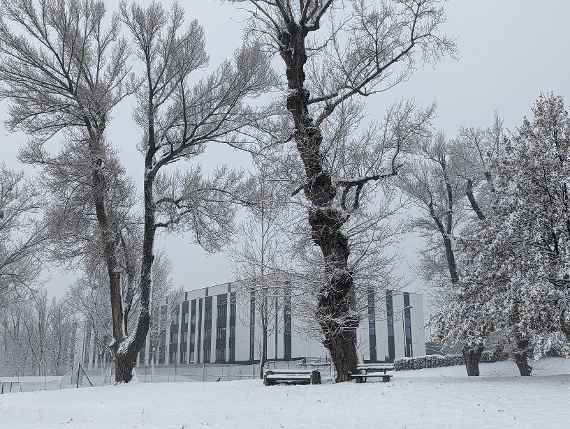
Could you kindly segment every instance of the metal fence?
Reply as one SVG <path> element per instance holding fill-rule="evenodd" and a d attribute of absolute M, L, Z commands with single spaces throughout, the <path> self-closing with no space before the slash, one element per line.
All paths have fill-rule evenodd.
<path fill-rule="evenodd" d="M 203 364 L 140 366 L 135 369 L 134 381 L 140 383 L 202 382 L 219 382 L 261 378 L 259 364 Z M 43 390 L 55 390 L 84 387 L 93 387 L 113 384 L 114 378 L 112 365 L 95 369 L 86 369 L 80 365 L 62 376 L 32 377 L 0 377 L 0 393 L 6 393 L 25 392 Z M 268 361 L 265 365 L 265 369 L 279 368 L 284 369 L 304 368 L 320 370 L 323 382 L 332 382 L 334 378 L 334 369 L 328 360 L 306 358 L 293 361 Z"/>

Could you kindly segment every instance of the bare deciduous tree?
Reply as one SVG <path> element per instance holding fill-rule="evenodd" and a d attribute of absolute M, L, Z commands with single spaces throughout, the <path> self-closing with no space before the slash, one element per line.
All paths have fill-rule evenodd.
<path fill-rule="evenodd" d="M 240 240 L 233 253 L 238 278 L 242 279 L 243 286 L 239 290 L 243 295 L 244 301 L 249 301 L 253 309 L 249 309 L 248 314 L 243 315 L 246 320 L 253 316 L 261 324 L 260 350 L 260 378 L 263 378 L 263 374 L 268 355 L 268 338 L 279 329 L 278 316 L 283 309 L 286 290 L 290 285 L 287 274 L 283 272 L 284 260 L 288 255 L 284 242 L 286 238 L 283 232 L 281 224 L 288 200 L 287 195 L 283 195 L 283 188 L 275 184 L 271 179 L 272 175 L 265 164 L 259 163 L 257 176 L 248 182 L 250 188 L 248 198 L 250 205 L 241 226 Z"/>
<path fill-rule="evenodd" d="M 117 237 L 112 213 L 107 196 L 109 185 L 104 169 L 108 158 L 105 134 L 111 110 L 130 92 L 128 82 L 129 69 L 127 65 L 128 53 L 126 42 L 119 37 L 119 18 L 106 19 L 104 2 L 95 0 L 45 1 L 2 0 L 2 17 L 0 21 L 0 95 L 11 102 L 8 124 L 11 129 L 21 130 L 34 137 L 24 158 L 39 164 L 50 165 L 54 159 L 44 145 L 62 134 L 70 135 L 82 154 L 86 156 L 82 161 L 86 167 L 85 180 L 96 216 L 99 236 L 109 278 L 114 341 L 118 345 L 123 339 L 123 314 L 117 254 Z"/>
<path fill-rule="evenodd" d="M 22 173 L 7 168 L 0 163 L 0 309 L 11 299 L 25 295 L 27 291 L 33 287 L 33 282 L 40 273 L 40 256 L 46 245 L 46 230 L 40 217 L 41 200 L 39 192 L 34 183 L 27 181 Z"/>
<path fill-rule="evenodd" d="M 351 211 L 358 209 L 360 196 L 366 185 L 396 175 L 400 166 L 398 155 L 402 146 L 409 137 L 409 127 L 402 127 L 392 141 L 390 163 L 376 163 L 361 177 L 333 177 L 322 152 L 328 143 L 323 137 L 323 128 L 335 110 L 356 96 L 367 96 L 390 89 L 407 79 L 422 63 L 438 59 L 454 49 L 454 44 L 439 32 L 445 16 L 439 1 L 433 0 L 403 0 L 383 2 L 378 5 L 362 0 L 343 2 L 331 0 L 233 0 L 240 3 L 249 3 L 252 14 L 252 28 L 283 60 L 288 87 L 286 106 L 293 124 L 293 139 L 302 162 L 305 176 L 301 187 L 308 202 L 308 219 L 314 243 L 319 246 L 325 265 L 325 280 L 318 298 L 318 316 L 325 339 L 324 344 L 329 350 L 337 371 L 337 381 L 346 381 L 357 364 L 355 329 L 359 322 L 351 315 L 350 304 L 354 281 L 347 265 L 350 252 L 350 244 L 342 229 L 350 217 Z M 348 194 L 352 195 L 351 202 L 347 202 Z"/>
<path fill-rule="evenodd" d="M 65 301 L 54 299 L 48 304 L 47 293 L 43 290 L 28 293 L 26 297 L 8 304 L 0 316 L 0 343 L 4 351 L 0 354 L 0 367 L 4 367 L 11 374 L 26 375 L 62 375 L 70 369 L 73 362 L 73 345 L 76 326 L 73 315 L 69 314 L 68 308 Z"/>
<path fill-rule="evenodd" d="M 439 243 L 429 246 L 429 251 L 432 263 L 427 260 L 428 272 L 435 275 L 430 280 L 438 279 L 441 274 L 443 284 L 447 284 L 447 278 L 451 283 L 451 288 L 457 288 L 460 280 L 460 271 L 458 267 L 456 252 L 457 227 L 465 213 L 462 200 L 466 192 L 470 197 L 475 211 L 479 216 L 483 216 L 482 212 L 475 200 L 472 192 L 473 186 L 471 177 L 467 177 L 467 186 L 464 186 L 462 178 L 457 175 L 457 168 L 453 155 L 452 144 L 441 133 L 428 139 L 417 147 L 416 159 L 405 175 L 401 176 L 401 188 L 411 199 L 414 205 L 423 212 L 414 222 L 415 228 L 422 231 L 430 242 L 436 236 Z M 479 362 L 483 347 L 480 343 L 474 344 L 464 344 L 463 353 L 468 376 L 479 376 Z M 433 266 L 439 264 L 440 255 L 444 257 L 442 263 L 446 269 L 438 269 Z M 443 271 L 447 271 L 447 276 Z"/>
<path fill-rule="evenodd" d="M 193 160 L 205 150 L 205 145 L 212 142 L 236 144 L 241 129 L 254 125 L 263 118 L 263 112 L 246 106 L 247 98 L 265 92 L 272 84 L 269 63 L 257 46 L 245 46 L 236 53 L 233 61 L 226 61 L 215 71 L 192 85 L 190 81 L 196 71 L 208 64 L 203 30 L 195 20 L 185 27 L 183 8 L 175 4 L 167 11 L 155 0 L 147 7 L 121 2 L 121 17 L 133 36 L 137 58 L 142 62 L 141 84 L 137 92 L 138 103 L 136 119 L 144 134 L 142 145 L 145 169 L 144 178 L 144 224 L 139 295 L 140 314 L 136 328 L 119 346 L 119 363 L 116 369 L 116 379 L 129 382 L 138 352 L 143 345 L 150 325 L 151 274 L 154 256 L 153 251 L 156 232 L 160 229 L 174 230 L 187 228 L 191 230 L 196 241 L 206 249 L 215 250 L 223 243 L 224 233 L 233 220 L 233 210 L 228 207 L 240 185 L 240 173 L 221 167 L 209 178 L 202 174 L 200 167 L 196 166 L 183 174 L 166 168 L 181 160 Z"/>

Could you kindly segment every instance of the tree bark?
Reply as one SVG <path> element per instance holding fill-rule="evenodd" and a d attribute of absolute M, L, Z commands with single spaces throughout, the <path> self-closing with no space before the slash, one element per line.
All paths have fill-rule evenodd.
<path fill-rule="evenodd" d="M 120 383 L 128 383 L 132 380 L 133 376 L 133 369 L 136 365 L 136 353 L 134 357 L 128 353 L 117 353 L 115 357 L 115 382 Z"/>
<path fill-rule="evenodd" d="M 528 360 L 528 354 L 525 350 L 525 352 L 518 352 L 513 355 L 513 357 L 518 368 L 521 376 L 531 376 L 533 368 L 529 365 Z"/>
<path fill-rule="evenodd" d="M 525 331 L 521 330 L 520 323 L 519 303 L 515 301 L 510 318 L 510 320 L 512 331 L 511 341 L 514 341 L 515 346 L 511 353 L 511 356 L 515 362 L 519 370 L 521 376 L 531 376 L 532 368 L 528 363 L 528 354 L 530 341 L 529 340 L 529 336 Z"/>
<path fill-rule="evenodd" d="M 563 311 L 560 318 L 560 324 L 561 330 L 566 337 L 566 338 L 570 343 L 570 312 L 568 311 Z"/>
<path fill-rule="evenodd" d="M 522 336 L 515 334 L 516 348 L 512 353 L 512 357 L 519 370 L 520 376 L 531 376 L 532 371 L 532 367 L 529 365 L 528 360 L 529 342 L 528 338 L 523 338 Z"/>
<path fill-rule="evenodd" d="M 325 273 L 329 280 L 320 288 L 317 306 L 317 318 L 324 336 L 324 345 L 329 349 L 337 374 L 337 382 L 350 380 L 350 372 L 355 372 L 357 364 L 356 339 L 355 334 L 359 319 L 351 314 L 350 296 L 353 291 L 353 278 L 348 269 L 349 246 L 348 241 L 341 229 L 348 219 L 346 214 L 333 206 L 333 201 L 338 191 L 332 180 L 331 174 L 324 170 L 323 157 L 320 150 L 323 138 L 320 128 L 314 121 L 308 110 L 309 91 L 304 87 L 305 76 L 304 67 L 307 59 L 305 45 L 307 30 L 295 23 L 290 23 L 287 30 L 280 34 L 280 54 L 285 64 L 289 93 L 287 99 L 287 108 L 293 118 L 295 126 L 294 135 L 298 151 L 302 160 L 306 177 L 306 183 L 303 188 L 305 196 L 310 203 L 308 218 L 314 243 L 319 246 L 323 256 Z"/>
<path fill-rule="evenodd" d="M 480 374 L 479 366 L 481 355 L 483 351 L 483 346 L 479 345 L 473 347 L 465 346 L 463 349 L 463 356 L 468 377 L 469 376 L 479 376 Z"/>
<path fill-rule="evenodd" d="M 112 323 L 113 341 L 110 348 L 115 360 L 115 366 L 116 382 L 128 382 L 133 376 L 123 376 L 126 367 L 125 362 L 126 356 L 119 356 L 120 345 L 125 341 L 125 335 L 123 323 L 123 313 L 119 266 L 116 253 L 117 249 L 116 231 L 113 230 L 113 221 L 110 217 L 107 205 L 106 190 L 106 182 L 103 170 L 105 159 L 103 140 L 103 131 L 93 126 L 87 118 L 85 121 L 89 132 L 89 146 L 93 164 L 91 173 L 93 197 L 97 221 L 103 244 L 103 253 L 109 278 Z"/>

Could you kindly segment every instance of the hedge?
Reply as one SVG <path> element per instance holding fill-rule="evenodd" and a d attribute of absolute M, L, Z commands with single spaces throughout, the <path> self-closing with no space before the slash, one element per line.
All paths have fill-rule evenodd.
<path fill-rule="evenodd" d="M 426 368 L 434 368 L 451 366 L 462 365 L 464 364 L 463 355 L 429 355 L 410 358 L 403 358 L 395 360 L 394 365 L 396 371 L 421 369 Z M 503 353 L 499 353 L 488 351 L 484 351 L 481 356 L 481 362 L 491 363 L 508 359 L 507 355 Z"/>

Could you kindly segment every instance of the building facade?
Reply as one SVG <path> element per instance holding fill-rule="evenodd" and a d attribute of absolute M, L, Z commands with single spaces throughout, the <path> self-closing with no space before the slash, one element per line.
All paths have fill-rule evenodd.
<path fill-rule="evenodd" d="M 175 303 L 162 307 L 157 339 L 148 338 L 144 349 L 139 356 L 139 365 L 178 365 L 204 363 L 252 363 L 260 360 L 263 341 L 261 317 L 256 301 L 260 299 L 259 294 L 251 293 L 238 283 L 230 283 L 184 292 Z M 422 295 L 408 292 L 385 291 L 385 296 L 377 297 L 370 290 L 367 311 L 357 330 L 357 346 L 361 360 L 365 362 L 388 362 L 404 356 L 419 356 L 425 354 L 425 334 Z M 285 293 L 277 299 L 281 301 L 267 316 L 271 321 L 267 334 L 267 360 L 293 360 L 307 358 L 326 359 L 328 354 L 317 335 L 308 334 L 290 294 Z"/>
<path fill-rule="evenodd" d="M 174 301 L 160 307 L 160 313 L 153 315 L 153 327 L 138 358 L 138 366 L 168 366 L 210 363 L 215 364 L 247 364 L 259 362 L 263 343 L 263 332 L 258 303 L 260 296 L 238 282 L 233 282 L 181 293 Z M 372 290 L 368 294 L 363 316 L 357 331 L 357 349 L 362 362 L 391 362 L 399 358 L 425 355 L 425 337 L 423 299 L 421 294 L 387 290 L 380 293 Z M 271 326 L 267 333 L 267 359 L 283 361 L 303 359 L 327 360 L 328 352 L 322 344 L 318 334 L 310 335 L 289 289 L 283 288 L 283 293 L 278 297 L 279 303 L 268 316 L 271 320 Z M 110 365 L 109 353 L 102 353 L 92 332 L 86 330 L 78 353 L 85 368 L 91 369 Z"/>

